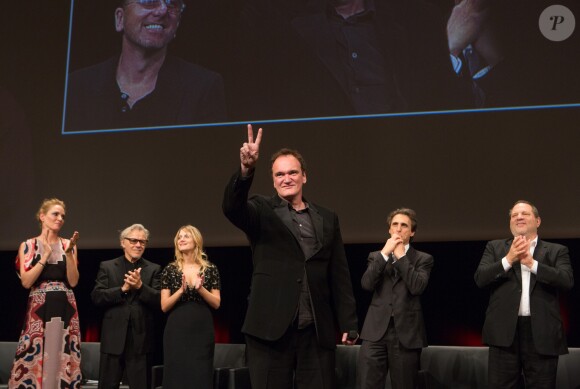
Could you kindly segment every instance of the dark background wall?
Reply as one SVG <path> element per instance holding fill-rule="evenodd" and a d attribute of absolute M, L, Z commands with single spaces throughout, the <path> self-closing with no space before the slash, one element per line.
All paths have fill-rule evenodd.
<path fill-rule="evenodd" d="M 486 241 L 462 241 L 458 242 L 418 242 L 413 244 L 417 249 L 431 253 L 435 259 L 435 264 L 428 287 L 422 298 L 429 343 L 435 345 L 461 345 L 476 346 L 481 345 L 481 331 L 488 299 L 488 291 L 478 289 L 472 279 L 485 246 Z M 252 269 L 250 248 L 243 246 L 230 247 L 208 247 L 207 252 L 209 257 L 219 268 L 222 285 L 222 305 L 214 314 L 217 342 L 240 343 L 244 341 L 240 330 L 243 322 Z M 114 258 L 122 254 L 121 248 L 104 250 L 79 250 L 81 280 L 75 290 L 78 305 L 83 341 L 98 341 L 102 312 L 91 303 L 90 296 L 100 261 Z M 0 301 L 0 310 L 3 318 L 0 322 L 0 341 L 17 341 L 24 317 L 28 291 L 21 287 L 13 268 L 14 251 L 2 251 L 0 255 L 0 281 L 3 297 Z M 378 242 L 371 244 L 350 244 L 346 247 L 359 321 L 361 327 L 372 295 L 361 289 L 360 280 L 366 268 L 367 253 L 381 249 L 383 244 Z M 576 329 L 580 327 L 580 311 L 577 306 L 580 299 L 580 288 L 576 287 L 572 291 L 561 296 L 561 309 L 570 347 L 580 347 L 580 334 Z M 580 268 L 576 259 L 580 254 L 580 239 L 553 240 L 569 247 L 576 279 L 580 279 Z M 173 255 L 173 249 L 146 249 L 145 257 L 163 266 L 167 264 Z M 158 318 L 158 329 L 161 336 L 165 316 L 160 312 Z"/>

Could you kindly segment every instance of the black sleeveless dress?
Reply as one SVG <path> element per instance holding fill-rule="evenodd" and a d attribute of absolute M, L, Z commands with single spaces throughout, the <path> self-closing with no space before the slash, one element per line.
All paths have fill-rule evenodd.
<path fill-rule="evenodd" d="M 169 312 L 164 333 L 164 364 L 163 389 L 196 388 L 213 388 L 213 375 L 214 337 L 213 317 L 210 308 L 196 290 L 189 287 L 186 292 Z M 182 286 L 182 273 L 172 262 L 163 271 L 161 277 L 161 289 L 170 289 L 171 295 Z M 220 289 L 220 281 L 218 269 L 215 265 L 211 264 L 205 271 L 205 276 L 203 285 L 207 290 Z"/>

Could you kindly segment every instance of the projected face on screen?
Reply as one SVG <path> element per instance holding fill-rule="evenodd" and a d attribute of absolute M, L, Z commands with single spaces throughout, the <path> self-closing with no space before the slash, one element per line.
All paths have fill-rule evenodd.
<path fill-rule="evenodd" d="M 115 29 L 121 37 L 121 51 L 103 62 L 71 72 L 68 82 L 66 110 L 63 132 L 77 132 L 148 128 L 221 122 L 225 120 L 225 102 L 222 79 L 219 74 L 177 57 L 167 55 L 168 47 L 176 35 L 185 6 L 181 0 L 129 0 L 121 2 L 114 11 Z M 75 47 L 71 49 L 71 56 L 82 51 Z"/>
<path fill-rule="evenodd" d="M 146 55 L 147 52 L 165 51 L 168 45 L 173 39 L 177 31 L 184 3 L 175 1 L 155 0 L 135 0 L 123 2 L 121 7 L 115 9 L 115 25 L 116 31 L 122 33 L 123 50 L 129 50 L 129 47 L 136 51 Z"/>
<path fill-rule="evenodd" d="M 136 0 L 108 6 L 115 17 L 116 36 L 95 37 L 95 32 L 110 29 L 106 2 L 73 2 L 67 95 L 63 125 L 63 133 L 205 126 L 209 124 L 288 120 L 301 121 L 324 118 L 379 117 L 496 108 L 576 104 L 580 93 L 575 69 L 580 63 L 578 55 L 570 56 L 578 39 L 572 34 L 562 42 L 554 42 L 541 34 L 542 17 L 556 20 L 548 30 L 573 29 L 573 13 L 557 11 L 543 12 L 550 3 L 543 1 L 532 4 L 519 0 L 443 0 L 394 2 L 382 0 L 329 0 L 299 1 L 247 0 L 235 5 L 193 3 L 184 11 L 185 4 L 180 0 Z M 121 39 L 120 51 L 113 50 Z"/>

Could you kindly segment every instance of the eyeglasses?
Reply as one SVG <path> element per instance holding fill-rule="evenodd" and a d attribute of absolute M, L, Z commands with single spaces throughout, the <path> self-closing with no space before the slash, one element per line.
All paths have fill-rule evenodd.
<path fill-rule="evenodd" d="M 128 240 L 131 245 L 137 245 L 137 243 L 139 243 L 143 246 L 145 246 L 148 242 L 148 240 L 144 240 L 129 238 L 125 238 L 123 239 Z"/>
<path fill-rule="evenodd" d="M 134 3 L 138 4 L 142 7 L 148 10 L 153 10 L 161 6 L 161 4 L 165 4 L 167 9 L 168 13 L 175 15 L 182 13 L 185 8 L 185 5 L 182 0 L 134 0 L 130 1 L 126 1 L 126 5 Z"/>

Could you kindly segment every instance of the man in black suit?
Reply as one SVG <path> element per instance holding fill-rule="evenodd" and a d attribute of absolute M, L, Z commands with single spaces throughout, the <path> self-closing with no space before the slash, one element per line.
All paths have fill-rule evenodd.
<path fill-rule="evenodd" d="M 336 333 L 334 323 L 338 322 L 343 344 L 355 344 L 358 326 L 349 270 L 342 241 L 338 219 L 335 213 L 310 202 L 303 197 L 303 186 L 307 181 L 305 161 L 296 150 L 283 149 L 273 155 L 271 168 L 274 186 L 277 194 L 271 197 L 255 196 L 248 199 L 248 193 L 253 180 L 262 133 L 260 128 L 254 143 L 252 127 L 248 125 L 248 140 L 240 150 L 241 167 L 228 184 L 224 193 L 223 210 L 228 219 L 248 235 L 253 253 L 253 274 L 248 309 L 242 330 L 246 336 L 251 382 L 254 389 L 312 388 L 316 389 L 335 388 L 334 376 Z"/>
<path fill-rule="evenodd" d="M 490 388 L 516 388 L 523 372 L 526 388 L 555 388 L 558 359 L 559 355 L 568 353 L 565 333 L 561 318 L 558 298 L 559 292 L 573 288 L 573 273 L 567 247 L 538 239 L 537 231 L 541 222 L 538 209 L 528 201 L 521 200 L 516 202 L 510 211 L 510 228 L 513 238 L 489 241 L 475 275 L 475 281 L 478 287 L 490 289 L 490 298 L 483 330 L 483 340 L 489 347 L 489 368 L 488 375 Z"/>
<path fill-rule="evenodd" d="M 409 244 L 415 234 L 417 227 L 416 213 L 410 208 L 399 208 L 390 213 L 387 220 L 390 237 L 381 250 L 369 254 L 367 269 L 363 275 L 361 283 L 363 288 L 374 293 L 361 334 L 362 344 L 359 355 L 357 379 L 360 389 L 384 388 L 387 372 L 390 370 L 393 388 L 407 388 L 412 389 L 417 386 L 417 376 L 422 348 L 427 346 L 427 341 L 420 298 L 428 283 L 434 260 L 431 255 L 416 250 Z"/>
<path fill-rule="evenodd" d="M 160 266 L 141 258 L 148 240 L 149 232 L 142 224 L 134 224 L 121 231 L 120 242 L 125 254 L 112 260 L 102 262 L 97 275 L 96 284 L 91 294 L 94 304 L 105 309 L 101 332 L 99 383 L 99 389 L 118 388 L 126 368 L 129 386 L 134 389 L 149 388 L 149 370 L 148 355 L 153 349 L 153 334 L 154 311 L 160 310 Z"/>

